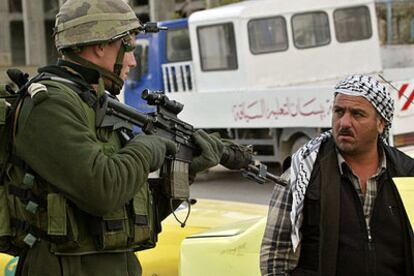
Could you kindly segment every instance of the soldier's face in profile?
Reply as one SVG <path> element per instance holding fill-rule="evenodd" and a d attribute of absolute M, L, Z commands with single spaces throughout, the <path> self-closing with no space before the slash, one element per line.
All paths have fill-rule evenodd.
<path fill-rule="evenodd" d="M 126 80 L 128 76 L 129 70 L 136 66 L 137 64 L 135 57 L 134 51 L 135 49 L 135 35 L 130 35 L 126 37 L 125 37 L 122 42 L 123 43 L 126 50 L 123 61 L 123 66 L 120 75 L 121 79 Z"/>
<path fill-rule="evenodd" d="M 101 66 L 110 71 L 113 72 L 117 57 L 119 51 L 122 46 L 126 48 L 123 59 L 121 72 L 120 74 L 120 78 L 125 81 L 127 78 L 130 69 L 136 66 L 136 62 L 133 49 L 135 45 L 135 36 L 131 35 L 126 37 L 122 39 L 117 40 L 109 44 L 104 46 L 105 53 L 101 60 L 103 64 Z"/>

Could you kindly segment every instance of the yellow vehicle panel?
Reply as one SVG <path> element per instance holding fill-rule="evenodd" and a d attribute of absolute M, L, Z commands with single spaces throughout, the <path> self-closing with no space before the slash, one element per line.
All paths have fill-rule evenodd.
<path fill-rule="evenodd" d="M 403 178 L 393 178 L 393 179 L 397 186 L 397 188 L 401 196 L 403 203 L 408 215 L 411 225 L 412 226 L 414 226 L 414 182 L 412 177 L 405 177 Z"/>
<path fill-rule="evenodd" d="M 163 229 L 156 247 L 155 248 L 139 252 L 137 254 L 142 265 L 144 276 L 175 276 L 179 274 L 178 269 L 180 261 L 180 250 L 182 241 L 189 236 L 209 229 L 228 224 L 256 218 L 260 218 L 266 215 L 268 207 L 264 205 L 252 204 L 214 200 L 200 199 L 196 204 L 191 206 L 191 213 L 186 225 L 183 229 L 171 214 L 162 224 Z M 181 221 L 184 218 L 188 209 L 186 208 L 175 212 Z"/>
<path fill-rule="evenodd" d="M 203 234 L 193 236 L 184 240 L 182 244 L 180 270 L 180 275 L 185 276 L 193 275 L 202 276 L 224 275 L 229 276 L 249 276 L 260 275 L 259 257 L 260 247 L 266 223 L 266 218 L 262 217 L 238 223 L 217 229 L 218 230 L 207 231 Z"/>

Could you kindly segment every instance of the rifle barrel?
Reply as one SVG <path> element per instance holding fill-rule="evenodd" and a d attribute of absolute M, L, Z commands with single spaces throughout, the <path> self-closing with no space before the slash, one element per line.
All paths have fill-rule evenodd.
<path fill-rule="evenodd" d="M 117 113 L 118 114 L 122 114 L 124 119 L 125 119 L 131 123 L 140 127 L 142 127 L 146 125 L 151 122 L 152 122 L 152 117 L 144 113 L 142 113 L 136 110 L 136 109 L 125 104 L 120 103 L 120 102 L 109 97 L 107 97 L 108 105 L 108 109 L 113 111 Z"/>
<path fill-rule="evenodd" d="M 288 184 L 286 180 L 281 177 L 275 175 L 266 171 L 265 179 L 266 177 L 266 179 L 271 181 L 275 183 L 280 185 L 285 186 Z M 257 167 L 253 165 L 249 165 L 248 168 L 248 169 L 257 174 L 260 174 L 260 169 Z"/>

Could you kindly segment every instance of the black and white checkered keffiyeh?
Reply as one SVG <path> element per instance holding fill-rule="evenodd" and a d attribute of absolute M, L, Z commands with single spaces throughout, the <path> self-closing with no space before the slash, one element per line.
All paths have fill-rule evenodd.
<path fill-rule="evenodd" d="M 390 94 L 384 85 L 377 80 L 369 76 L 363 75 L 352 75 L 340 82 L 335 86 L 335 94 L 340 93 L 352 96 L 361 96 L 367 99 L 374 107 L 380 116 L 385 120 L 385 124 L 384 131 L 382 137 L 386 143 L 392 123 L 394 110 L 394 101 Z"/>
<path fill-rule="evenodd" d="M 290 181 L 293 200 L 290 216 L 292 227 L 291 239 L 292 239 L 293 250 L 295 251 L 300 242 L 301 237 L 299 232 L 303 219 L 303 209 L 304 199 L 316 158 L 321 144 L 333 134 L 330 130 L 311 140 L 297 151 L 292 157 L 290 176 Z M 352 75 L 341 81 L 335 87 L 335 95 L 338 93 L 354 96 L 361 96 L 367 99 L 374 107 L 378 113 L 385 121 L 384 131 L 382 137 L 386 143 L 392 122 L 394 109 L 394 101 L 384 85 L 370 76 L 362 75 Z"/>

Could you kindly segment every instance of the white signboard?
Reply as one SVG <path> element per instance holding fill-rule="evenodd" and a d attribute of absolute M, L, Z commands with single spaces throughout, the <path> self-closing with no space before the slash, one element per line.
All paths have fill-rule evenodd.
<path fill-rule="evenodd" d="M 331 112 L 333 100 L 332 88 L 328 87 L 311 88 L 307 87 L 297 88 L 279 88 L 274 90 L 250 92 L 202 93 L 198 92 L 190 93 L 168 93 L 169 99 L 174 99 L 184 104 L 184 110 L 179 114 L 179 118 L 192 124 L 197 128 L 272 128 L 295 127 L 329 127 L 331 119 Z"/>

